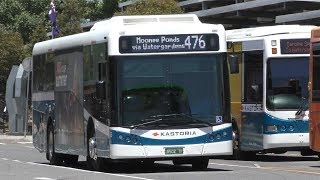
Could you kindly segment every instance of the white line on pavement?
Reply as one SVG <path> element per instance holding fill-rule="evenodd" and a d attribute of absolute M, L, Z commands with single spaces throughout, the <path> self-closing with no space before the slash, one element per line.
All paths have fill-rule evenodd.
<path fill-rule="evenodd" d="M 19 160 L 12 160 L 12 161 L 21 163 L 21 161 Z"/>
<path fill-rule="evenodd" d="M 18 142 L 16 143 L 23 144 L 32 144 L 34 142 Z"/>
<path fill-rule="evenodd" d="M 152 179 L 144 178 L 142 177 L 130 176 L 118 174 L 107 173 L 101 172 L 92 171 L 86 170 L 78 169 L 67 167 L 55 166 L 51 165 L 41 164 L 30 162 L 26 162 L 27 164 L 34 165 L 42 166 L 51 167 L 62 169 L 66 169 L 80 172 L 86 172 L 98 174 L 103 174 L 113 176 L 129 178 L 133 179 L 146 180 L 154 180 Z"/>
<path fill-rule="evenodd" d="M 32 149 L 34 149 L 34 147 L 32 146 L 24 146 L 24 147 Z"/>
<path fill-rule="evenodd" d="M 0 143 L 0 145 L 7 145 L 4 143 Z"/>
<path fill-rule="evenodd" d="M 3 160 L 7 161 L 9 159 L 5 158 L 0 158 Z"/>
<path fill-rule="evenodd" d="M 55 179 L 44 177 L 35 177 L 34 180 L 55 180 Z"/>
<path fill-rule="evenodd" d="M 255 167 L 260 168 L 260 165 L 258 164 L 254 164 Z"/>
<path fill-rule="evenodd" d="M 236 167 L 247 168 L 251 168 L 255 169 L 260 168 L 258 167 L 254 166 L 256 167 L 252 166 L 246 166 L 238 165 L 228 164 L 214 163 L 209 163 L 213 165 L 224 166 Z"/>

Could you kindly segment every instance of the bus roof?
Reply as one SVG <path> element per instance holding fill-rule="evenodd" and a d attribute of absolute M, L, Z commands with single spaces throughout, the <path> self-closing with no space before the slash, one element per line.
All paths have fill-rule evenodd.
<path fill-rule="evenodd" d="M 142 35 L 151 29 L 157 28 L 157 32 L 156 33 L 160 32 L 165 33 L 166 29 L 169 29 L 167 33 L 171 33 L 172 29 L 176 29 L 180 26 L 183 31 L 179 30 L 179 32 L 188 33 L 189 30 L 195 28 L 199 29 L 198 26 L 193 26 L 190 28 L 190 24 L 202 24 L 196 15 L 192 14 L 179 14 L 177 15 L 159 15 L 137 16 L 119 16 L 115 17 L 95 23 L 88 33 L 86 32 L 67 36 L 45 41 L 36 43 L 33 49 L 33 55 L 37 55 L 46 53 L 61 49 L 67 49 L 73 47 L 79 47 L 83 46 L 107 41 L 110 32 L 112 31 L 121 33 L 121 32 L 130 30 L 131 29 L 135 29 L 135 33 L 140 27 L 143 31 Z M 221 29 L 223 25 L 214 25 L 210 24 L 211 28 L 213 25 L 217 29 Z M 160 26 L 166 26 L 169 28 L 158 28 Z M 189 28 L 185 28 L 187 25 Z M 178 30 L 175 31 L 178 32 Z"/>
<path fill-rule="evenodd" d="M 167 22 L 186 23 L 201 23 L 197 16 L 194 14 L 183 14 L 179 15 L 158 15 L 138 16 L 117 16 L 110 19 L 105 20 L 97 22 L 93 26 L 90 30 L 91 31 L 104 29 L 104 30 L 112 28 L 114 28 L 114 26 L 118 26 L 135 25 L 153 23 L 158 23 L 162 22 L 163 23 Z"/>
<path fill-rule="evenodd" d="M 249 28 L 237 29 L 231 30 L 227 30 L 226 32 L 227 40 L 232 40 L 249 39 L 253 38 L 256 39 L 260 37 L 261 38 L 267 36 L 283 34 L 307 33 L 308 33 L 312 32 L 310 31 L 316 26 L 308 25 L 277 25 L 275 26 L 268 26 Z"/>

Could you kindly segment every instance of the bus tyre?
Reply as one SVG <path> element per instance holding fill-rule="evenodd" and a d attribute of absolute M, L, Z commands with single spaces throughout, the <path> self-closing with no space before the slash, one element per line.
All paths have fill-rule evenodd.
<path fill-rule="evenodd" d="M 177 166 L 185 164 L 183 161 L 184 160 L 174 159 L 176 160 L 172 160 L 173 164 Z"/>
<path fill-rule="evenodd" d="M 209 163 L 209 159 L 205 158 L 197 158 L 193 160 L 192 161 L 192 169 L 195 170 L 203 170 L 207 169 Z"/>
<path fill-rule="evenodd" d="M 76 163 L 77 165 L 78 159 L 78 155 L 65 155 L 64 160 L 64 161 L 67 166 L 71 166 L 72 168 Z"/>
<path fill-rule="evenodd" d="M 48 128 L 47 135 L 47 151 L 46 156 L 49 161 L 51 165 L 61 165 L 63 161 L 63 160 L 60 154 L 56 153 L 55 154 L 54 139 L 54 133 L 53 126 L 51 123 Z"/>
<path fill-rule="evenodd" d="M 256 156 L 256 152 L 246 151 L 240 151 L 239 149 L 239 159 L 246 161 L 255 160 Z"/>
<path fill-rule="evenodd" d="M 102 169 L 102 159 L 97 156 L 97 152 L 96 143 L 95 133 L 91 131 L 92 132 L 88 132 L 87 145 L 87 165 L 90 170 L 98 171 Z"/>
<path fill-rule="evenodd" d="M 239 136 L 238 130 L 233 130 L 232 134 L 233 140 L 233 154 L 232 158 L 238 160 L 240 159 L 240 147 L 239 149 L 240 145 Z"/>

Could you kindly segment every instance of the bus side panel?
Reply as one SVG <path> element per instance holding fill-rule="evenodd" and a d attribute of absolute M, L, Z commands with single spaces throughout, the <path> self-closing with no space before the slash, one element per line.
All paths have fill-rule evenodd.
<path fill-rule="evenodd" d="M 56 152 L 68 154 L 82 155 L 86 154 L 84 127 L 83 106 L 83 61 L 83 56 L 82 49 L 78 49 L 63 53 L 55 57 L 56 81 L 55 101 L 56 103 L 56 123 L 55 127 L 56 131 L 55 136 L 55 140 Z"/>
<path fill-rule="evenodd" d="M 242 124 L 240 140 L 240 149 L 246 151 L 256 151 L 263 150 L 263 123 L 264 113 L 262 112 L 243 112 L 242 115 Z"/>
<path fill-rule="evenodd" d="M 53 107 L 53 101 L 34 101 L 33 104 L 33 131 L 32 129 L 33 137 L 33 146 L 41 152 L 46 152 L 47 148 L 46 149 L 47 143 L 46 144 L 47 139 L 47 130 L 48 118 L 49 118 L 47 114 L 49 105 L 51 109 L 52 105 Z"/>
<path fill-rule="evenodd" d="M 320 152 L 320 103 L 317 103 L 314 102 L 310 103 L 310 114 L 309 125 L 310 131 L 310 145 L 311 149 L 315 150 L 316 151 Z"/>

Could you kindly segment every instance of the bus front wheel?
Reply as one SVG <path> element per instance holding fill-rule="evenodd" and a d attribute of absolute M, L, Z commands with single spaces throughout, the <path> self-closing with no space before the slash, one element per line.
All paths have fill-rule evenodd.
<path fill-rule="evenodd" d="M 203 170 L 207 169 L 209 163 L 209 159 L 207 158 L 197 158 L 193 160 L 192 161 L 192 169 L 195 170 Z"/>
<path fill-rule="evenodd" d="M 102 164 L 102 159 L 97 156 L 96 140 L 95 136 L 95 132 L 91 129 L 90 131 L 89 129 L 87 140 L 87 165 L 90 170 L 94 170 L 98 171 L 102 169 L 103 163 Z"/>

